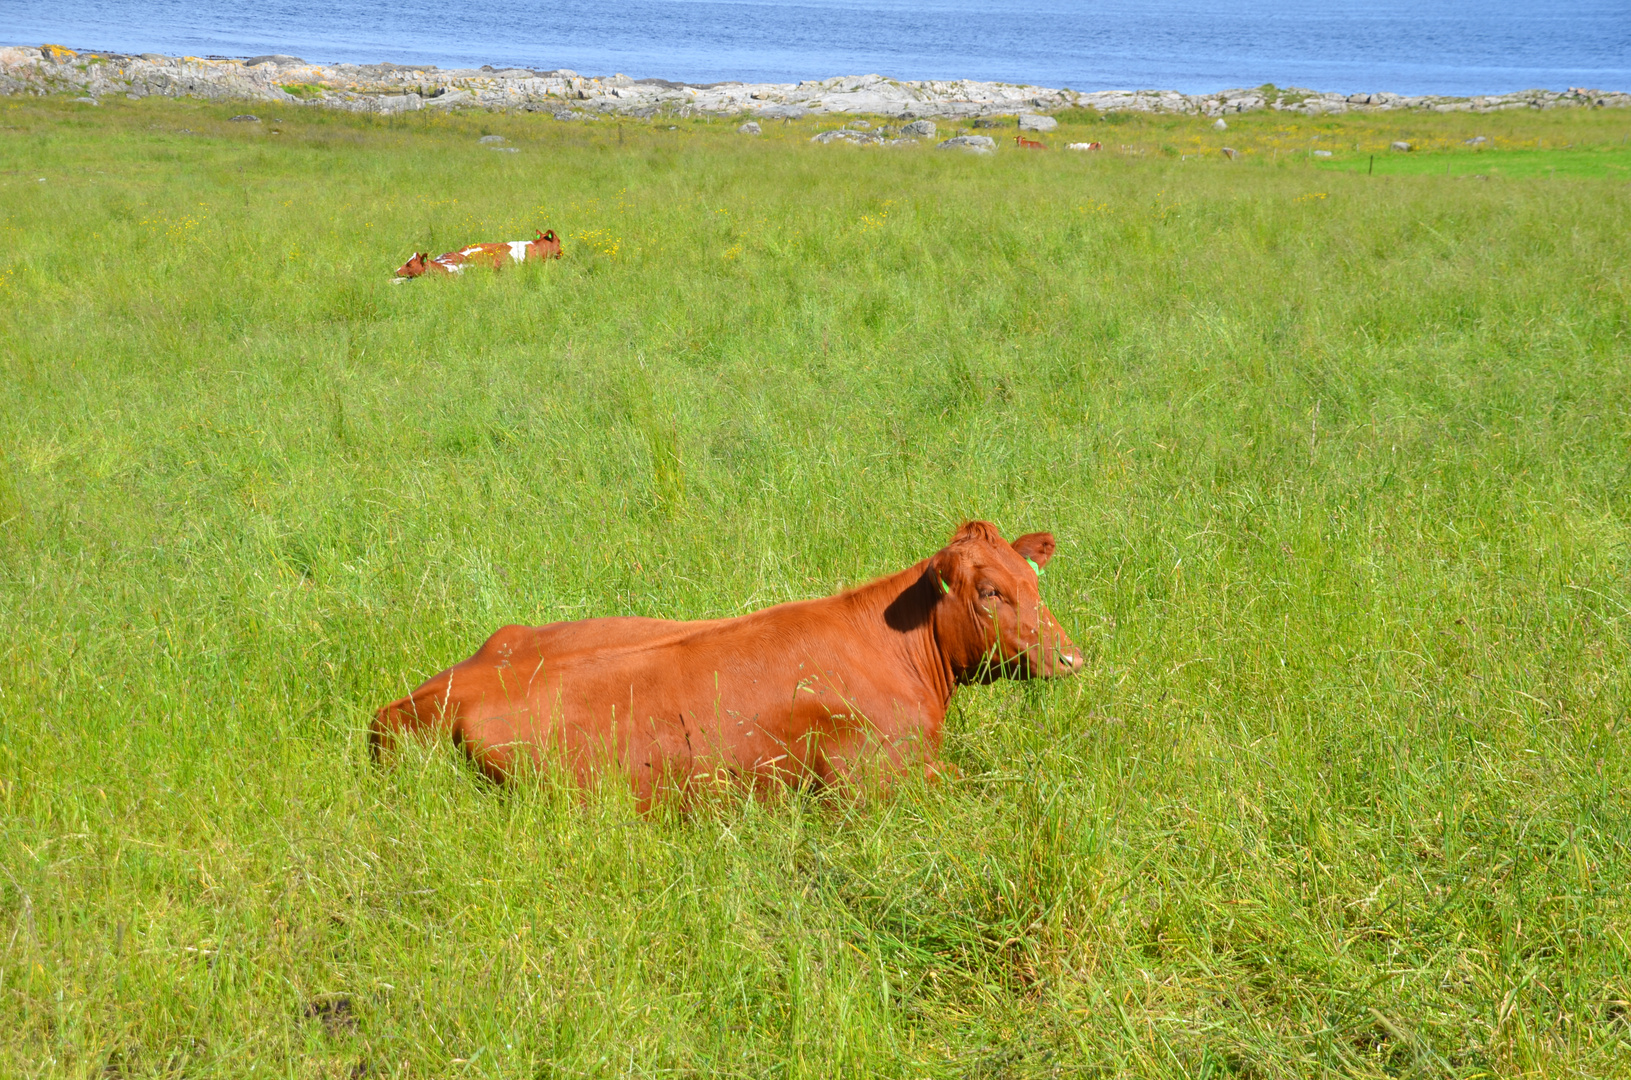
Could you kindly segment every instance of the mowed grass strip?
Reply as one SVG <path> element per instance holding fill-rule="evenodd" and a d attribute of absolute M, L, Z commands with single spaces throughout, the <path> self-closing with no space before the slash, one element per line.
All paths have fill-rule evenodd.
<path fill-rule="evenodd" d="M 1233 120 L 1071 117 L 1048 142 L 1103 140 L 1089 155 L 809 146 L 810 120 L 743 137 L 725 120 L 564 123 L 540 116 L 360 118 L 292 108 L 234 125 L 229 107 L 149 100 L 88 107 L 51 99 L 0 101 L 0 635 L 0 1074 L 23 1076 L 1605 1076 L 1631 1073 L 1628 810 L 1631 644 L 1629 188 L 1592 174 L 1495 183 L 1327 172 L 1282 146 L 1490 135 L 1496 145 L 1612 147 L 1628 120 L 1608 112 Z M 585 797 L 550 778 L 495 791 L 443 746 L 376 769 L 362 737 L 372 709 L 472 650 L 496 626 L 618 613 L 707 618 L 828 592 L 927 556 L 968 516 L 1059 537 L 1043 594 L 1090 658 L 1074 681 L 967 688 L 955 700 L 948 751 L 965 780 L 884 798 L 795 795 L 638 817 L 614 785 Z M 536 226 L 565 237 L 560 263 L 391 286 L 408 253 L 529 235 Z"/>

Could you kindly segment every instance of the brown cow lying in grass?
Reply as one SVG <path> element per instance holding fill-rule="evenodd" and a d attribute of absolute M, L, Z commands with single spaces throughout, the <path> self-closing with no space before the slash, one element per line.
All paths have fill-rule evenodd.
<path fill-rule="evenodd" d="M 476 244 L 430 259 L 428 253 L 416 252 L 396 273 L 395 278 L 399 281 L 421 276 L 427 273 L 456 274 L 473 265 L 489 266 L 496 270 L 509 261 L 517 262 L 561 257 L 561 243 L 553 230 L 538 233 L 535 229 L 537 234 L 534 240 Z"/>
<path fill-rule="evenodd" d="M 606 769 L 625 773 L 642 808 L 667 791 L 683 796 L 701 784 L 732 781 L 757 788 L 769 780 L 829 784 L 846 780 L 868 760 L 893 773 L 917 766 L 934 775 L 946 708 L 958 685 L 1004 678 L 1055 677 L 1077 672 L 1083 657 L 1039 598 L 1039 574 L 1056 547 L 1051 534 L 1033 532 L 1008 543 L 992 524 L 977 521 L 963 525 L 940 552 L 897 573 L 825 599 L 787 603 L 737 618 L 692 622 L 636 618 L 605 618 L 499 630 L 472 656 L 379 710 L 369 734 L 377 758 L 408 733 L 452 738 L 494 780 L 510 777 L 522 759 L 568 764 L 584 784 Z"/>

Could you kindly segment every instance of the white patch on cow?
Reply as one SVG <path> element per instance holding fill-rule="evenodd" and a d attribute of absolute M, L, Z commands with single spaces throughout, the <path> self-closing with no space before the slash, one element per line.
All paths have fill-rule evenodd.
<path fill-rule="evenodd" d="M 463 256 L 467 257 L 473 254 L 479 253 L 481 249 L 477 246 L 472 246 L 462 250 L 459 254 Z"/>
<path fill-rule="evenodd" d="M 468 264 L 444 264 L 451 273 L 462 273 L 466 268 Z"/>
<path fill-rule="evenodd" d="M 524 262 L 526 257 L 527 241 L 511 241 L 506 243 L 510 250 L 510 255 L 513 261 L 520 262 Z"/>

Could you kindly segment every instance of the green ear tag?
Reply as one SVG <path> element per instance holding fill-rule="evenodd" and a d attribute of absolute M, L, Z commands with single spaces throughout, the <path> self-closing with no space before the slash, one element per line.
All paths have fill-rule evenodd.
<path fill-rule="evenodd" d="M 1038 564 L 1028 557 L 1024 560 L 1028 563 L 1039 578 L 1043 575 L 1043 570 Z"/>
<path fill-rule="evenodd" d="M 949 594 L 950 590 L 949 584 L 943 579 L 938 580 L 944 594 Z"/>

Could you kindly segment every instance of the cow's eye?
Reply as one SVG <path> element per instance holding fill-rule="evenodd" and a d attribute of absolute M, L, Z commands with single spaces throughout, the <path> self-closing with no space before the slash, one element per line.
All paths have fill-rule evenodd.
<path fill-rule="evenodd" d="M 1000 599 L 1000 592 L 994 587 L 989 585 L 982 585 L 979 589 L 979 594 L 982 599 Z"/>

